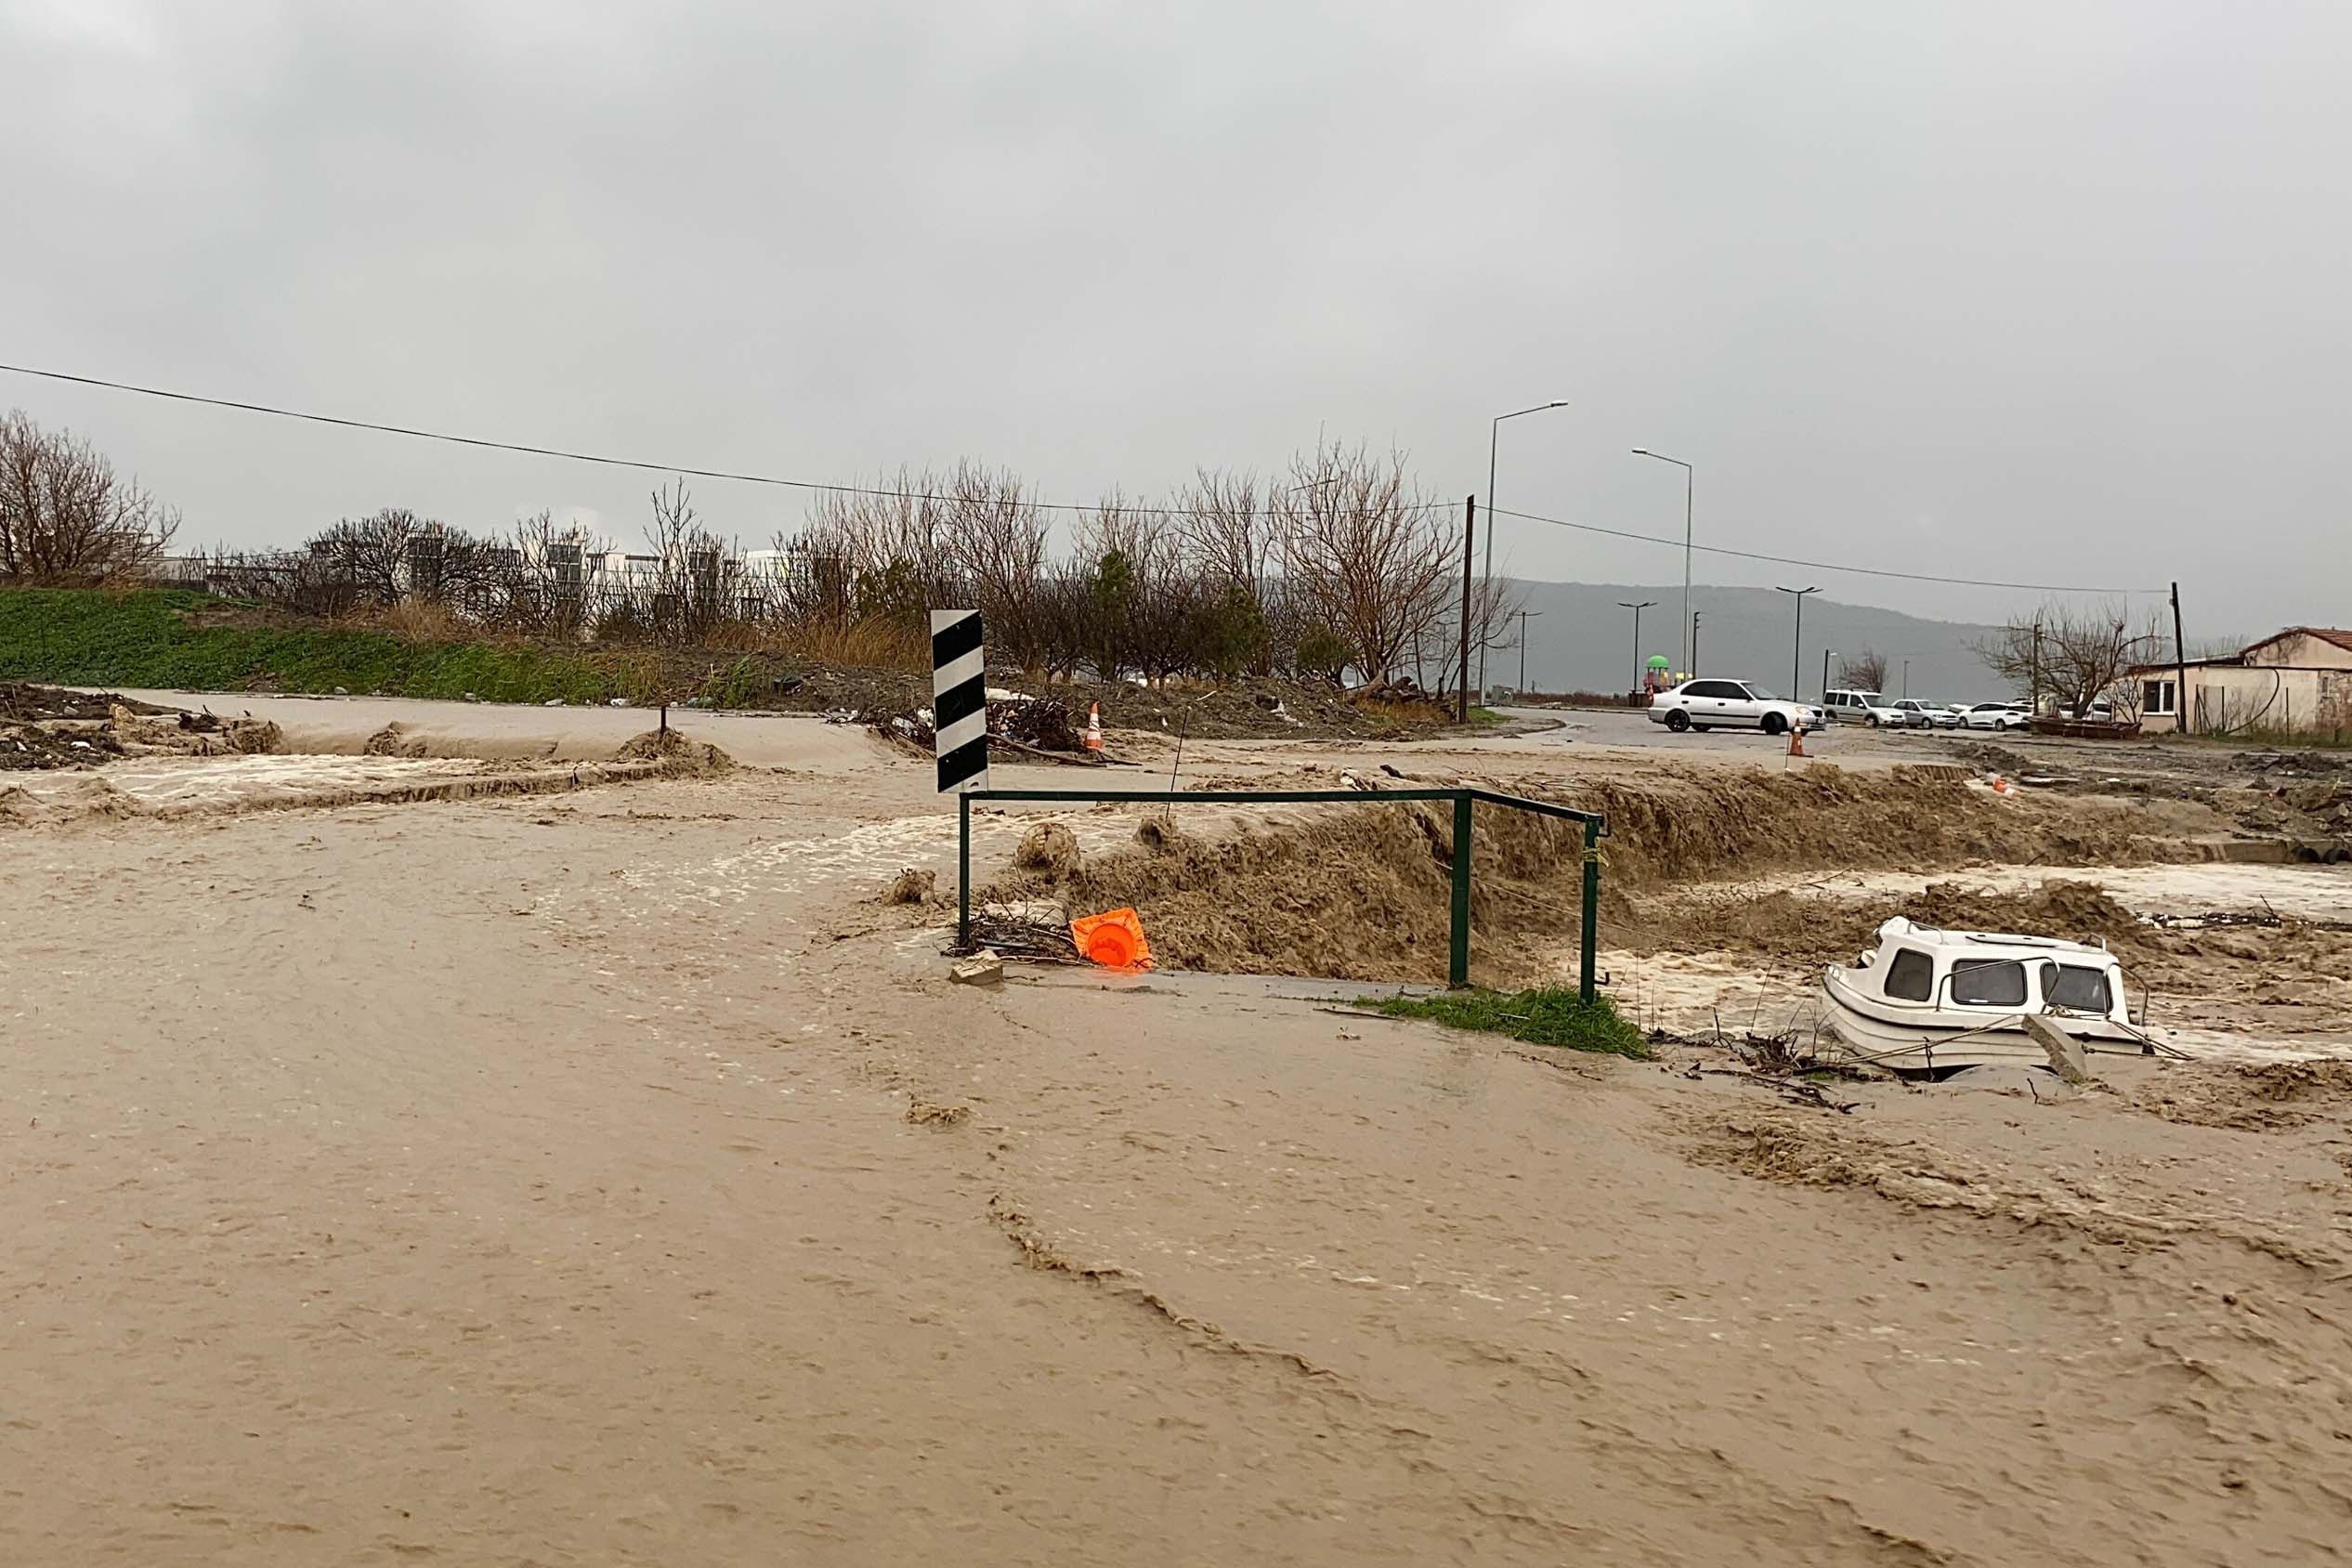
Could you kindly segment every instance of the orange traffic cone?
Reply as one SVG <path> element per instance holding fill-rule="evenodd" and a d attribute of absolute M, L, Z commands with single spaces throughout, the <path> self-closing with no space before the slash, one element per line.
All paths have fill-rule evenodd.
<path fill-rule="evenodd" d="M 1803 746 L 1804 725 L 1800 723 L 1791 726 L 1787 756 L 1793 758 L 1806 758 L 1808 754 Z"/>
<path fill-rule="evenodd" d="M 1104 744 L 1100 718 L 1099 702 L 1091 703 L 1088 726 L 1085 740 L 1087 751 L 1099 752 L 1103 750 Z"/>
<path fill-rule="evenodd" d="M 1071 921 L 1071 932 L 1080 956 L 1097 964 L 1115 969 L 1150 969 L 1154 964 L 1137 911 L 1130 906 Z"/>

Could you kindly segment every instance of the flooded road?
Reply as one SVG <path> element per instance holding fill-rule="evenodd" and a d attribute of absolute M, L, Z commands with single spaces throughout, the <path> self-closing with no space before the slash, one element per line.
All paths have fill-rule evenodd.
<path fill-rule="evenodd" d="M 0 1556 L 93 1563 L 967 1561 L 1849 1563 L 2053 1561 L 2320 1561 L 2340 1540 L 2346 1333 L 2322 1283 L 2352 1264 L 2326 1131 L 2151 1115 L 2136 1083 L 2068 1107 L 1891 1092 L 1846 1116 L 1791 1110 L 1748 1086 L 1327 1011 L 1263 981 L 947 987 L 926 955 L 945 910 L 911 915 L 872 902 L 899 867 L 948 868 L 954 833 L 920 769 L 875 748 L 825 771 L 664 781 L 560 796 L 87 825 L 0 836 L 0 1088 L 10 1309 L 0 1325 Z M 982 818 L 977 853 L 1000 864 L 1019 819 Z"/>

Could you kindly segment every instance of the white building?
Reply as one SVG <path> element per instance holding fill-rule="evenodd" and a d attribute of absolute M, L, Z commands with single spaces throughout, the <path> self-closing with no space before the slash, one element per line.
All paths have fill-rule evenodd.
<path fill-rule="evenodd" d="M 2167 663 L 2136 666 L 2128 674 L 2138 685 L 2143 732 L 2161 732 L 2177 728 L 2185 707 L 2192 735 L 2253 731 L 2352 738 L 2352 629 L 2294 626 L 2225 657 L 2187 661 L 2185 668 Z"/>

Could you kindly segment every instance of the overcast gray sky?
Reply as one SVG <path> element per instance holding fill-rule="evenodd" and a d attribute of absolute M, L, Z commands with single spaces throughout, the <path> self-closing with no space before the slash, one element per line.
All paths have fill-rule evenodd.
<path fill-rule="evenodd" d="M 1484 490 L 1490 416 L 1557 397 L 1575 406 L 1504 425 L 1500 503 L 1623 528 L 1679 533 L 1680 473 L 1627 454 L 1645 444 L 1693 461 L 1701 541 L 1863 565 L 2134 588 L 2182 580 L 2192 634 L 2352 621 L 2345 429 L 2352 5 L 2166 0 L 1352 4 L 1209 3 L 382 4 L 0 0 L 0 132 L 10 189 L 0 222 L 0 360 L 508 438 L 833 480 L 969 454 L 1018 468 L 1057 501 L 1166 490 L 1199 462 L 1272 467 L 1323 429 L 1407 449 L 1432 490 Z M 393 503 L 485 529 L 542 506 L 583 511 L 633 538 L 653 477 L 307 426 L 0 375 L 0 402 L 86 432 L 186 511 L 185 542 L 263 545 Z M 1501 546 L 1523 576 L 1673 581 L 1679 552 L 1507 523 Z M 2020 597 L 1701 558 L 1702 581 L 1819 581 L 1836 597 L 1973 620 Z M 750 542 L 800 520 L 791 494 L 705 483 L 705 515 Z"/>

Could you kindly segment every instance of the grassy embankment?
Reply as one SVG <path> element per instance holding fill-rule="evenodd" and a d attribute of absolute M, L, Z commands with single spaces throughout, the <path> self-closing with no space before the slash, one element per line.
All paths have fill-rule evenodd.
<path fill-rule="evenodd" d="M 1591 1052 L 1645 1060 L 1653 1054 L 1638 1028 L 1622 1017 L 1606 997 L 1586 1004 L 1572 989 L 1546 987 L 1512 993 L 1478 988 L 1366 1001 L 1366 1005 L 1391 1017 L 1427 1019 L 1456 1028 L 1499 1033 L 1524 1043 Z"/>
<path fill-rule="evenodd" d="M 602 702 L 617 697 L 644 704 L 699 695 L 725 706 L 729 685 L 748 684 L 748 674 L 730 682 L 726 669 L 681 686 L 677 666 L 645 649 L 563 649 L 519 641 L 420 641 L 372 630 L 219 621 L 224 603 L 186 590 L 146 590 L 118 593 L 71 590 L 0 589 L 0 679 L 92 686 L 325 694 L 341 688 L 350 693 L 508 702 Z"/>

